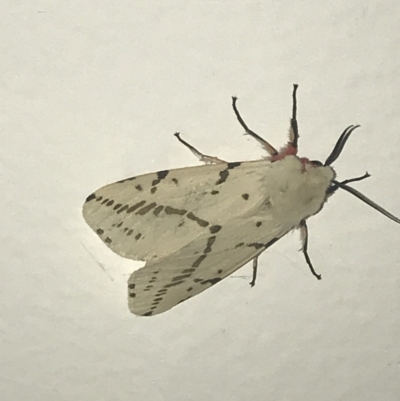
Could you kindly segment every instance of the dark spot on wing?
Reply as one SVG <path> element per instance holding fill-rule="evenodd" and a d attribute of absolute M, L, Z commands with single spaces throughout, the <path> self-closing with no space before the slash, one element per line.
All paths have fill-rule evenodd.
<path fill-rule="evenodd" d="M 152 187 L 150 191 L 153 195 L 157 190 L 157 187 Z"/>
<path fill-rule="evenodd" d="M 117 227 L 120 228 L 123 224 L 123 222 L 121 222 L 117 224 Z"/>
<path fill-rule="evenodd" d="M 103 200 L 102 203 L 103 204 L 107 203 L 109 200 L 108 198 L 107 198 Z"/>
<path fill-rule="evenodd" d="M 127 205 L 125 205 L 117 211 L 117 214 L 119 214 L 123 212 L 129 208 L 129 206 Z"/>
<path fill-rule="evenodd" d="M 207 284 L 215 285 L 217 283 L 223 279 L 220 278 L 214 278 L 212 279 L 204 280 L 200 283 L 204 285 Z"/>
<path fill-rule="evenodd" d="M 196 222 L 199 226 L 203 227 L 207 227 L 209 224 L 210 223 L 196 216 L 191 212 L 190 211 L 187 215 L 187 218 Z"/>
<path fill-rule="evenodd" d="M 174 214 L 179 215 L 183 215 L 187 213 L 187 210 L 183 209 L 178 209 L 168 206 L 166 206 L 165 209 L 165 213 L 169 215 L 173 215 Z"/>
<path fill-rule="evenodd" d="M 213 236 L 208 239 L 206 249 L 205 247 L 204 253 L 210 253 L 212 250 L 212 246 L 214 243 L 216 239 L 216 236 Z"/>
<path fill-rule="evenodd" d="M 134 289 L 136 285 L 133 283 L 129 284 L 128 285 L 129 290 L 130 289 Z"/>
<path fill-rule="evenodd" d="M 110 243 L 113 241 L 108 237 L 103 241 L 106 243 Z"/>
<path fill-rule="evenodd" d="M 127 231 L 127 236 L 128 236 L 132 235 L 133 231 L 132 229 L 129 229 L 128 233 Z"/>
<path fill-rule="evenodd" d="M 128 294 L 130 295 L 129 296 L 132 298 L 136 297 L 136 294 L 132 292 Z"/>
<path fill-rule="evenodd" d="M 189 292 L 193 290 L 193 287 L 190 287 L 186 290 Z"/>
<path fill-rule="evenodd" d="M 137 213 L 136 211 L 136 215 L 144 215 L 154 208 L 157 205 L 155 204 L 157 203 L 153 202 L 139 210 Z"/>
<path fill-rule="evenodd" d="M 229 162 L 231 163 L 227 163 L 227 169 L 233 169 L 240 166 L 241 164 L 241 162 Z"/>
<path fill-rule="evenodd" d="M 141 316 L 151 316 L 153 313 L 153 311 L 150 311 L 145 313 Z"/>
<path fill-rule="evenodd" d="M 161 211 L 163 210 L 164 206 L 160 206 L 162 205 L 158 206 L 154 209 L 153 214 L 157 216 L 158 216 Z"/>
<path fill-rule="evenodd" d="M 229 171 L 227 170 L 223 170 L 219 172 L 220 179 L 219 177 L 219 179 L 216 183 L 216 185 L 219 185 L 225 182 L 229 175 Z"/>
<path fill-rule="evenodd" d="M 142 191 L 143 189 L 143 187 L 139 184 L 134 187 L 139 191 Z"/>
<path fill-rule="evenodd" d="M 100 196 L 96 199 L 96 202 L 98 202 L 102 200 L 103 198 L 104 197 Z"/>
<path fill-rule="evenodd" d="M 220 231 L 222 227 L 223 226 L 218 225 L 214 225 L 209 228 L 209 229 L 212 234 L 214 234 Z"/>
<path fill-rule="evenodd" d="M 114 210 L 115 210 L 119 209 L 122 205 L 123 204 L 119 203 L 115 205 L 113 209 Z"/>
<path fill-rule="evenodd" d="M 216 183 L 216 185 L 219 185 L 225 182 L 227 179 L 229 175 L 229 170 L 233 169 L 241 165 L 241 162 L 234 162 L 230 163 L 227 163 L 227 167 L 225 170 L 221 170 L 219 173 L 220 178 L 219 179 Z"/>
<path fill-rule="evenodd" d="M 217 273 L 220 274 L 224 271 L 220 269 L 219 269 Z"/>
<path fill-rule="evenodd" d="M 140 233 L 138 233 L 135 237 L 136 240 L 139 240 L 141 238 L 142 234 Z"/>
<path fill-rule="evenodd" d="M 172 181 L 176 184 L 178 184 L 178 180 L 176 178 L 172 178 Z"/>
<path fill-rule="evenodd" d="M 96 232 L 98 235 L 102 235 L 104 232 L 104 230 L 99 228 L 99 229 L 96 230 Z"/>
<path fill-rule="evenodd" d="M 249 247 L 254 247 L 256 249 L 260 249 L 265 247 L 266 246 L 262 243 L 250 243 L 246 245 Z"/>
<path fill-rule="evenodd" d="M 249 198 L 249 194 L 245 193 L 243 194 L 242 195 L 242 196 L 244 200 L 248 200 Z"/>
<path fill-rule="evenodd" d="M 152 181 L 152 186 L 154 186 L 158 185 L 161 181 L 162 180 L 167 176 L 169 172 L 168 170 L 163 170 L 165 171 L 160 171 L 156 173 L 157 175 L 157 179 Z"/>
<path fill-rule="evenodd" d="M 240 243 L 235 246 L 235 249 L 239 248 L 245 245 L 244 244 L 243 242 Z"/>
<path fill-rule="evenodd" d="M 215 190 L 212 190 L 211 193 L 213 195 L 219 194 L 219 191 Z"/>
<path fill-rule="evenodd" d="M 184 274 L 191 273 L 195 271 L 195 269 L 185 269 L 181 272 Z"/>
<path fill-rule="evenodd" d="M 202 279 L 197 278 L 193 280 L 195 283 L 201 282 L 204 280 Z"/>
<path fill-rule="evenodd" d="M 203 254 L 197 258 L 195 262 L 190 266 L 195 267 L 197 268 L 207 256 L 206 254 Z"/>
<path fill-rule="evenodd" d="M 179 285 L 185 282 L 186 281 L 182 280 L 180 281 L 172 282 L 168 284 L 164 285 L 164 288 L 168 288 Z"/>
<path fill-rule="evenodd" d="M 249 247 L 254 247 L 255 249 L 259 249 L 263 248 L 266 249 L 275 243 L 280 238 L 275 238 L 265 244 L 261 243 L 249 243 L 245 245 Z"/>
<path fill-rule="evenodd" d="M 146 203 L 145 201 L 141 201 L 132 206 L 127 209 L 127 213 L 131 213 L 133 212 L 142 206 Z M 120 209 L 120 211 L 118 213 L 122 211 Z"/>
<path fill-rule="evenodd" d="M 96 196 L 94 193 L 92 194 L 87 197 L 85 202 L 88 202 L 96 198 Z"/>
<path fill-rule="evenodd" d="M 256 223 L 256 227 L 260 227 L 262 225 L 262 221 L 261 223 L 260 221 Z"/>
<path fill-rule="evenodd" d="M 173 277 L 171 281 L 173 282 L 178 281 L 179 281 L 183 280 L 191 276 L 191 274 L 184 274 L 184 275 L 174 277 L 174 279 Z"/>

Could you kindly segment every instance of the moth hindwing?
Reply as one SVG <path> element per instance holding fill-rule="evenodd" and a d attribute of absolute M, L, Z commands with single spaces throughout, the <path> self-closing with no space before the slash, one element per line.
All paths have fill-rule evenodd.
<path fill-rule="evenodd" d="M 138 315 L 149 316 L 161 313 L 213 286 L 253 259 L 253 277 L 250 285 L 255 285 L 258 255 L 294 228 L 300 228 L 303 254 L 313 275 L 320 279 L 313 267 L 308 252 L 308 233 L 306 219 L 319 212 L 328 198 L 339 188 L 346 190 L 399 224 L 400 220 L 347 184 L 367 178 L 368 174 L 343 181 L 337 181 L 331 165 L 338 157 L 351 134 L 359 126 L 349 126 L 342 134 L 325 163 L 297 157 L 298 136 L 296 91 L 298 86 L 294 84 L 292 113 L 288 143 L 279 151 L 247 126 L 236 107 L 237 98 L 233 98 L 233 110 L 245 133 L 257 140 L 269 155 L 262 160 L 239 162 L 228 162 L 213 156 L 204 155 L 177 134 L 177 139 L 207 165 L 162 171 L 130 178 L 102 187 L 87 198 L 83 208 L 83 215 L 86 221 L 104 243 L 118 255 L 131 259 L 145 261 L 145 266 L 132 274 L 128 281 L 129 310 Z"/>

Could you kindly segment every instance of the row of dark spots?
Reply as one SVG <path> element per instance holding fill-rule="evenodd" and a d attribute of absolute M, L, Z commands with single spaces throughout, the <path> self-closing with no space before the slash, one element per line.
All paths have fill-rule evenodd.
<path fill-rule="evenodd" d="M 209 226 L 210 223 L 207 221 L 200 218 L 196 216 L 191 212 L 189 212 L 186 217 L 191 220 L 196 222 L 200 227 L 205 227 Z M 220 231 L 222 227 L 221 225 L 211 225 L 209 229 L 212 234 L 214 234 Z"/>
<path fill-rule="evenodd" d="M 195 260 L 191 266 L 191 267 L 195 268 L 199 267 L 202 262 L 206 259 L 208 252 L 209 254 L 212 250 L 212 246 L 214 243 L 216 239 L 216 236 L 212 236 L 208 238 L 207 243 L 202 255 L 201 255 Z"/>
<path fill-rule="evenodd" d="M 101 202 L 102 205 L 111 206 L 114 204 L 114 200 L 107 198 L 103 199 L 103 197 L 102 196 L 96 197 L 96 195 L 94 194 L 92 194 L 87 197 L 86 202 L 88 202 L 94 199 L 96 199 L 96 202 Z"/>
<path fill-rule="evenodd" d="M 245 244 L 244 242 L 238 243 L 235 247 L 235 249 L 241 248 L 241 247 L 245 246 L 249 247 L 253 247 L 258 250 L 259 249 L 263 248 L 266 249 L 275 243 L 280 238 L 275 238 L 266 243 L 267 244 L 261 243 L 255 243 L 257 242 Z"/>
<path fill-rule="evenodd" d="M 156 293 L 152 303 L 151 310 L 151 312 L 156 309 L 158 305 L 164 298 L 168 290 L 167 288 L 163 288 L 157 291 L 159 292 Z"/>
<path fill-rule="evenodd" d="M 158 205 L 154 202 L 151 203 L 146 206 L 143 205 L 147 202 L 143 200 L 131 206 L 127 205 L 122 206 L 122 204 L 119 204 L 115 205 L 114 210 L 116 210 L 118 215 L 119 214 L 123 213 L 121 212 L 131 213 L 135 212 L 137 209 L 136 215 L 144 215 L 146 214 Z"/>
<path fill-rule="evenodd" d="M 133 234 L 133 230 L 128 228 L 129 227 L 125 227 L 123 230 L 124 232 L 127 236 L 131 236 Z M 138 240 L 141 238 L 142 234 L 140 233 L 139 233 L 135 235 L 135 239 Z M 119 228 L 121 227 L 123 223 L 121 222 L 117 224 L 114 224 L 111 226 L 115 227 L 115 226 Z M 100 235 L 98 231 L 100 230 L 97 230 L 97 233 Z M 103 231 L 102 229 L 101 231 Z"/>
<path fill-rule="evenodd" d="M 215 278 L 209 279 L 202 279 L 198 278 L 193 280 L 195 283 L 199 283 L 205 285 L 205 284 L 209 284 L 213 285 L 217 283 L 222 280 L 222 278 L 216 277 Z"/>
<path fill-rule="evenodd" d="M 210 223 L 196 216 L 191 212 L 190 211 L 187 215 L 187 218 L 196 222 L 199 226 L 203 227 L 207 227 Z"/>
<path fill-rule="evenodd" d="M 191 269 L 185 269 L 181 272 L 182 274 L 178 276 L 172 278 L 171 283 L 167 284 L 163 287 L 165 290 L 172 287 L 177 286 L 185 282 L 192 274 L 195 270 L 207 256 L 207 254 L 211 252 L 212 250 L 212 246 L 216 240 L 216 236 L 212 236 L 208 238 L 207 242 L 206 247 L 203 252 L 205 252 L 192 264 Z"/>
<path fill-rule="evenodd" d="M 104 234 L 104 230 L 100 228 L 96 230 L 96 233 L 100 236 Z M 107 237 L 104 240 L 104 242 L 108 244 L 112 243 L 112 242 L 111 238 Z"/>
<path fill-rule="evenodd" d="M 136 297 L 136 293 L 132 291 L 135 289 L 135 284 L 133 283 L 129 283 L 128 285 L 128 289 L 129 297 L 133 298 Z"/>
<path fill-rule="evenodd" d="M 234 162 L 230 163 L 227 163 L 227 167 L 225 170 L 221 170 L 219 173 L 220 178 L 217 180 L 216 185 L 219 185 L 225 182 L 227 179 L 229 175 L 229 170 L 233 169 L 240 166 L 241 164 L 241 162 Z"/>

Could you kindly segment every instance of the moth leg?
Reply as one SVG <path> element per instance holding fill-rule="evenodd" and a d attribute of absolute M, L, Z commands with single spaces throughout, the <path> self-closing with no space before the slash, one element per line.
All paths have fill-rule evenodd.
<path fill-rule="evenodd" d="M 310 269 L 312 274 L 319 280 L 321 279 L 321 275 L 316 273 L 309 257 L 308 252 L 308 230 L 305 219 L 300 222 L 300 230 L 302 242 L 302 250 L 305 257 L 307 263 Z"/>
<path fill-rule="evenodd" d="M 223 160 L 213 156 L 205 155 L 200 152 L 194 147 L 180 137 L 180 133 L 175 133 L 174 135 L 176 136 L 178 140 L 190 150 L 191 150 L 194 155 L 199 158 L 199 160 L 207 164 L 212 164 L 227 163 L 227 162 Z"/>
<path fill-rule="evenodd" d="M 297 151 L 299 134 L 298 132 L 297 113 L 297 99 L 296 94 L 298 86 L 299 85 L 295 84 L 293 86 L 292 100 L 293 98 L 292 111 L 292 116 L 290 121 L 289 142 L 289 146 L 293 148 Z"/>
<path fill-rule="evenodd" d="M 258 265 L 258 256 L 253 259 L 253 273 L 251 282 L 249 283 L 251 287 L 254 287 L 256 281 Z"/>
<path fill-rule="evenodd" d="M 238 110 L 236 105 L 237 99 L 237 97 L 232 97 L 232 106 L 235 114 L 240 124 L 244 129 L 246 134 L 249 135 L 259 142 L 262 146 L 269 154 L 271 156 L 276 156 L 278 155 L 278 151 L 268 142 L 253 131 L 250 129 L 248 127 L 242 118 Z"/>

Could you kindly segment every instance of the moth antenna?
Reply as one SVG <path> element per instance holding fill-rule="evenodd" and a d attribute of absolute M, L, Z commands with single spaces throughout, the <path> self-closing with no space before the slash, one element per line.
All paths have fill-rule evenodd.
<path fill-rule="evenodd" d="M 371 177 L 371 176 L 367 171 L 364 175 L 357 177 L 349 179 L 342 181 L 341 182 L 342 185 L 345 185 L 349 183 L 361 181 L 367 178 Z M 327 189 L 327 195 L 332 195 L 339 187 L 335 185 L 333 185 Z"/>
<path fill-rule="evenodd" d="M 347 183 L 340 182 L 333 180 L 334 185 L 352 194 L 358 198 L 362 201 L 370 206 L 390 219 L 399 224 L 400 224 L 400 219 L 393 215 L 382 207 L 374 202 L 363 194 L 352 187 L 351 187 L 345 184 Z M 366 175 L 365 178 L 367 178 Z"/>
<path fill-rule="evenodd" d="M 338 158 L 342 151 L 347 141 L 354 130 L 360 127 L 360 125 L 351 125 L 345 129 L 339 138 L 334 148 L 331 153 L 326 160 L 324 165 L 329 166 Z"/>
<path fill-rule="evenodd" d="M 236 105 L 237 99 L 238 98 L 233 96 L 232 99 L 232 106 L 235 114 L 240 124 L 244 129 L 245 130 L 245 134 L 249 135 L 258 141 L 263 147 L 270 155 L 270 156 L 274 156 L 278 155 L 278 151 L 268 142 L 260 136 L 250 129 L 248 127 L 241 116 Z"/>

